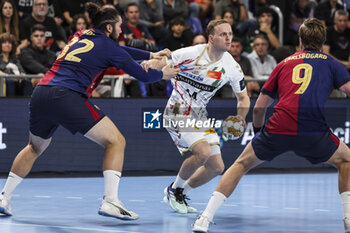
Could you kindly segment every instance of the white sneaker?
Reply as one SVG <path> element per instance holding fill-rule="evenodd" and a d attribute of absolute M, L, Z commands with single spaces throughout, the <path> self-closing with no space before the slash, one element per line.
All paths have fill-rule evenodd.
<path fill-rule="evenodd" d="M 173 210 L 179 213 L 184 214 L 188 213 L 188 209 L 186 204 L 185 201 L 185 195 L 181 192 L 183 192 L 183 189 L 181 188 L 175 188 L 177 189 L 172 188 L 172 183 L 171 185 L 167 187 L 164 189 L 164 193 L 165 197 L 164 196 L 163 201 L 169 205 Z"/>
<path fill-rule="evenodd" d="M 193 224 L 192 227 L 192 231 L 194 232 L 207 233 L 209 230 L 209 225 L 211 222 L 206 216 L 202 215 L 201 214 Z"/>
<path fill-rule="evenodd" d="M 187 213 L 197 213 L 198 212 L 196 208 L 189 206 L 186 202 L 187 206 Z"/>
<path fill-rule="evenodd" d="M 350 233 L 350 219 L 346 217 L 343 219 L 345 231 L 345 233 Z"/>
<path fill-rule="evenodd" d="M 5 197 L 4 195 L 0 195 L 0 213 L 4 214 L 8 216 L 12 216 L 12 210 L 10 204 L 10 200 Z"/>
<path fill-rule="evenodd" d="M 112 217 L 117 218 L 123 220 L 135 220 L 139 218 L 138 214 L 135 213 L 131 211 L 128 211 L 124 206 L 122 202 L 118 200 L 118 202 L 112 202 L 104 198 L 97 214 L 108 217 Z"/>

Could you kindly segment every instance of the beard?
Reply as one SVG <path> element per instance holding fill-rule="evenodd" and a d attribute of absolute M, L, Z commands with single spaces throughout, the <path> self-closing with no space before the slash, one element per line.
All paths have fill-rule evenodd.
<path fill-rule="evenodd" d="M 111 34 L 109 36 L 111 39 L 117 42 L 118 40 L 119 35 L 117 35 L 117 33 L 115 29 L 115 27 L 113 27 Z"/>

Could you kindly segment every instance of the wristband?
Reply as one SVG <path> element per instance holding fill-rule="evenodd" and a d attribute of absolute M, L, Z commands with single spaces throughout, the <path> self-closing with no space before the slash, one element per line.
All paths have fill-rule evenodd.
<path fill-rule="evenodd" d="M 262 127 L 255 127 L 253 124 L 253 129 L 255 135 L 256 133 L 257 135 L 258 131 L 259 133 Z"/>

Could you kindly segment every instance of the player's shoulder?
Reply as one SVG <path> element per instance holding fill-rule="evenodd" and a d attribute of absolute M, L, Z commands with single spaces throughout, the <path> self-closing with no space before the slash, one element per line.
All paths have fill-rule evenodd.
<path fill-rule="evenodd" d="M 223 67 L 227 70 L 228 74 L 235 74 L 237 72 L 242 72 L 241 69 L 240 65 L 238 64 L 229 52 L 225 52 L 221 60 Z"/>
<path fill-rule="evenodd" d="M 200 45 L 190 46 L 178 49 L 172 52 L 173 55 L 176 56 L 184 56 L 188 58 L 193 57 L 198 57 L 201 52 L 206 48 L 207 44 L 198 44 Z"/>

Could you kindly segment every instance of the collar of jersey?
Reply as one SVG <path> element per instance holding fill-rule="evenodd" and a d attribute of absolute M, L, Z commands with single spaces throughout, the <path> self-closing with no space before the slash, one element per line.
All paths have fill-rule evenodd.
<path fill-rule="evenodd" d="M 204 54 L 204 53 L 208 48 L 208 44 L 203 50 L 197 59 L 196 58 L 195 65 L 198 66 L 208 66 L 217 62 L 218 60 L 210 62 L 206 64 L 199 64 L 199 61 Z M 209 54 L 208 55 L 209 57 Z"/>

